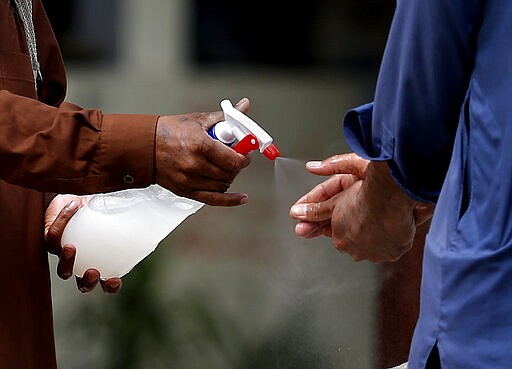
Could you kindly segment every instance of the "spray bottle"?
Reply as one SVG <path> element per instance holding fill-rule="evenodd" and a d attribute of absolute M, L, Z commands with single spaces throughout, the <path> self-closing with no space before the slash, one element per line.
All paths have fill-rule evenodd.
<path fill-rule="evenodd" d="M 156 249 L 159 243 L 189 216 L 198 211 L 205 204 L 188 198 L 178 196 L 157 184 L 141 189 L 131 189 L 96 195 L 70 219 L 62 235 L 61 245 L 71 244 L 77 247 L 73 273 L 78 276 L 82 276 L 88 268 L 96 268 L 100 273 L 101 280 L 125 275 L 136 265 Z M 279 150 L 272 143 L 272 138 L 256 123 L 244 114 L 234 108 L 229 100 L 223 100 L 220 105 L 224 112 L 225 120 L 212 127 L 209 132 L 210 136 L 232 147 L 236 151 L 245 155 L 254 150 L 258 149 L 267 157 L 272 160 L 279 156 Z"/>
<path fill-rule="evenodd" d="M 236 151 L 245 155 L 252 151 L 257 149 L 271 160 L 275 160 L 280 154 L 279 150 L 272 142 L 272 137 L 250 118 L 232 106 L 230 101 L 226 99 L 221 102 L 221 107 L 224 113 L 225 120 L 214 125 L 209 131 L 210 136 L 218 140 L 231 147 Z"/>

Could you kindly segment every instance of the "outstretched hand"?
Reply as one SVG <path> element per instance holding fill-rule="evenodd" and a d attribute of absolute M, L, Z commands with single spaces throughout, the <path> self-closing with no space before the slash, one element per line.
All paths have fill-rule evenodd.
<path fill-rule="evenodd" d="M 310 172 L 321 175 L 335 174 L 297 201 L 290 210 L 291 217 L 299 221 L 295 230 L 297 235 L 303 237 L 315 237 L 321 235 L 331 237 L 333 244 L 338 250 L 348 253 L 356 260 L 369 260 L 373 262 L 392 261 L 399 258 L 412 247 L 416 227 L 431 217 L 434 205 L 420 203 L 410 198 L 396 183 L 391 176 L 386 162 L 369 162 L 353 154 L 345 154 L 331 157 L 321 162 L 310 162 L 307 167 Z"/>
<path fill-rule="evenodd" d="M 323 235 L 328 237 L 332 237 L 331 217 L 332 211 L 336 200 L 339 195 L 358 181 L 365 178 L 368 161 L 361 158 L 354 154 L 343 154 L 330 157 L 320 162 L 314 161 L 306 163 L 306 169 L 313 174 L 321 176 L 330 176 L 327 180 L 321 183 L 299 199 L 292 207 L 290 212 L 290 216 L 300 221 L 295 225 L 295 231 L 298 236 L 308 238 L 312 238 Z"/>
<path fill-rule="evenodd" d="M 244 204 L 249 200 L 245 193 L 226 193 L 238 173 L 250 163 L 249 157 L 240 154 L 217 140 L 212 139 L 207 132 L 212 126 L 225 118 L 222 111 L 208 113 L 192 113 L 181 115 L 175 115 L 161 116 L 158 120 L 156 136 L 155 158 L 156 168 L 156 182 L 180 196 L 187 197 L 214 206 L 234 206 Z M 251 103 L 245 97 L 234 106 L 244 113 L 248 111 Z"/>
<path fill-rule="evenodd" d="M 48 252 L 59 257 L 59 261 L 57 267 L 57 273 L 59 277 L 65 280 L 69 279 L 73 274 L 73 268 L 76 252 L 74 245 L 67 245 L 61 246 L 61 240 L 62 234 L 67 223 L 80 207 L 84 206 L 89 200 L 91 196 L 58 195 L 52 200 L 47 209 L 45 215 L 45 229 L 44 236 Z M 88 269 L 82 277 L 76 277 L 76 282 L 78 289 L 82 292 L 89 292 L 93 290 L 99 282 L 104 292 L 109 293 L 117 293 L 122 288 L 122 282 L 120 278 L 111 278 L 104 281 L 100 279 L 100 273 L 95 269 Z"/>

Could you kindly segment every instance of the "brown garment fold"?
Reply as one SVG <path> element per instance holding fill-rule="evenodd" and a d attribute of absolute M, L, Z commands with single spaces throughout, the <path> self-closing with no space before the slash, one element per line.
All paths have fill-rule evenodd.
<path fill-rule="evenodd" d="M 33 13 L 38 52 L 43 78 L 39 93 L 39 101 L 35 99 L 34 81 L 23 28 L 9 1 L 0 0 L 0 262 L 0 369 L 56 369 L 48 257 L 43 242 L 44 192 L 84 194 L 124 189 L 128 186 L 122 179 L 127 173 L 136 180 L 129 186 L 142 187 L 149 185 L 154 177 L 154 144 L 157 116 L 141 115 L 106 114 L 96 109 L 85 110 L 73 104 L 63 103 L 66 89 L 65 70 L 60 51 L 40 0 L 34 0 Z"/>

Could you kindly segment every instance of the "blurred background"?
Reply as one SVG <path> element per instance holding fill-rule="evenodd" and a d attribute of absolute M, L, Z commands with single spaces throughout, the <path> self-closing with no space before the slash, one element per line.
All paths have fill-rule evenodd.
<path fill-rule="evenodd" d="M 371 101 L 395 2 L 378 0 L 319 0 L 307 3 L 262 0 L 245 4 L 229 0 L 108 0 L 70 0 L 63 2 L 43 1 L 58 38 L 68 70 L 68 100 L 87 108 L 100 108 L 107 113 L 173 114 L 218 110 L 221 99 L 251 98 L 250 116 L 272 135 L 283 157 L 274 163 L 254 152 L 251 165 L 240 174 L 231 190 L 249 193 L 250 203 L 238 208 L 204 207 L 170 234 L 153 253 L 124 278 L 123 292 L 110 297 L 99 290 L 82 295 L 71 281 L 52 280 L 57 351 L 60 369 L 154 369 L 165 368 L 188 369 L 358 369 L 383 368 L 404 362 L 415 317 L 418 264 L 373 265 L 366 262 L 354 263 L 351 258 L 336 251 L 328 238 L 305 240 L 296 238 L 288 214 L 291 204 L 324 178 L 316 178 L 306 173 L 303 163 L 348 151 L 340 128 L 346 109 Z M 57 260 L 50 258 L 54 269 Z"/>

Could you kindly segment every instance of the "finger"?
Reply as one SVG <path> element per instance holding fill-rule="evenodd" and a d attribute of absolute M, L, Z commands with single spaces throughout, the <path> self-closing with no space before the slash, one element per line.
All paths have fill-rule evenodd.
<path fill-rule="evenodd" d="M 213 126 L 219 122 L 225 120 L 223 111 L 213 111 L 215 112 L 195 113 L 195 118 L 196 122 L 200 123 L 201 127 L 207 131 Z"/>
<path fill-rule="evenodd" d="M 341 154 L 335 155 L 321 161 L 309 161 L 306 165 L 307 170 L 315 174 L 320 175 L 345 174 L 351 174 L 361 179 L 366 178 L 366 171 L 369 161 L 362 158 L 353 153 L 349 153 L 347 154 Z"/>
<path fill-rule="evenodd" d="M 337 194 L 343 191 L 357 181 L 356 177 L 352 175 L 339 174 L 331 177 L 330 178 L 314 187 L 312 190 L 296 201 L 296 204 L 303 203 L 319 202 L 324 201 L 331 198 Z"/>
<path fill-rule="evenodd" d="M 225 161 L 218 162 L 208 161 L 202 168 L 197 170 L 196 172 L 198 180 L 202 181 L 206 180 L 211 181 L 219 181 L 232 183 L 235 178 L 242 169 L 249 165 L 250 161 L 250 158 L 237 153 L 230 148 L 227 150 L 232 150 L 235 156 L 231 162 L 223 162 Z M 195 174 L 183 172 L 184 175 L 190 176 Z"/>
<path fill-rule="evenodd" d="M 46 245 L 49 252 L 55 255 L 60 255 L 61 251 L 61 239 L 63 231 L 69 220 L 76 212 L 78 209 L 78 203 L 75 201 L 71 201 L 62 209 L 51 224 L 45 231 L 45 235 Z"/>
<path fill-rule="evenodd" d="M 244 97 L 235 104 L 235 108 L 245 114 L 249 111 L 250 106 L 250 102 L 248 98 Z"/>
<path fill-rule="evenodd" d="M 334 205 L 333 201 L 329 200 L 321 202 L 307 203 L 293 205 L 290 210 L 290 216 L 295 219 L 305 221 L 315 222 L 322 221 L 330 219 Z"/>
<path fill-rule="evenodd" d="M 233 179 L 232 177 L 225 180 L 218 179 L 214 179 L 202 176 L 183 176 L 182 181 L 178 185 L 183 192 L 199 191 L 212 192 L 218 192 L 223 193 L 227 191 L 231 185 Z"/>
<path fill-rule="evenodd" d="M 57 267 L 57 275 L 61 278 L 65 280 L 69 279 L 73 273 L 73 267 L 75 259 L 76 254 L 76 250 L 74 246 L 70 245 L 65 245 L 62 250 Z"/>
<path fill-rule="evenodd" d="M 113 294 L 117 293 L 121 290 L 122 286 L 122 281 L 121 279 L 116 277 L 117 278 L 110 278 L 105 281 L 100 279 L 100 283 L 104 292 L 106 293 Z"/>
<path fill-rule="evenodd" d="M 222 111 L 214 111 L 216 112 L 204 113 L 200 113 L 202 117 L 201 121 L 201 125 L 207 130 L 217 123 L 225 119 L 224 112 Z M 247 113 L 250 107 L 250 102 L 248 98 L 244 97 L 235 104 L 235 108 L 243 113 Z"/>
<path fill-rule="evenodd" d="M 233 175 L 224 181 L 215 179 L 208 178 L 201 176 L 193 176 L 182 173 L 176 173 L 173 179 L 174 181 L 171 191 L 180 196 L 190 197 L 195 192 L 214 192 L 223 193 L 227 192 L 231 185 L 233 180 Z"/>
<path fill-rule="evenodd" d="M 300 222 L 296 224 L 295 228 L 295 232 L 297 236 L 305 238 L 313 238 L 322 233 L 319 231 L 321 227 L 318 223 L 308 222 Z"/>
<path fill-rule="evenodd" d="M 309 239 L 321 236 L 331 237 L 331 229 L 330 222 L 320 222 L 322 223 L 314 222 L 299 222 L 295 227 L 295 233 L 299 236 L 304 238 Z"/>
<path fill-rule="evenodd" d="M 200 156 L 202 161 L 201 163 L 206 171 L 204 174 L 212 178 L 217 178 L 221 175 L 231 175 L 238 172 L 250 164 L 250 157 L 247 155 L 242 155 L 223 143 L 208 136 L 206 132 L 203 134 L 208 137 L 202 139 L 200 148 L 201 148 Z M 198 162 L 196 158 L 195 161 L 188 164 L 191 165 L 198 166 Z M 220 170 L 221 174 L 214 172 L 216 170 Z M 181 164 L 185 167 L 188 165 Z M 215 113 L 207 113 L 211 115 Z"/>
<path fill-rule="evenodd" d="M 201 191 L 197 191 L 192 194 L 193 195 L 187 196 L 193 199 L 204 203 L 213 206 L 218 206 L 231 207 L 236 206 L 243 205 L 248 203 L 248 195 L 244 193 L 224 193 Z"/>
<path fill-rule="evenodd" d="M 232 174 L 237 173 L 242 169 L 246 167 L 250 164 L 250 157 L 245 155 L 240 154 L 235 151 L 231 148 L 227 146 L 219 141 L 215 140 L 211 140 L 209 147 L 205 154 L 207 159 L 214 165 L 222 170 Z M 211 178 L 212 176 L 210 173 L 209 175 Z"/>
<path fill-rule="evenodd" d="M 100 279 L 100 275 L 98 271 L 95 269 L 87 269 L 82 278 L 76 277 L 76 281 L 78 289 L 82 292 L 86 293 L 92 291 L 96 286 Z"/>

